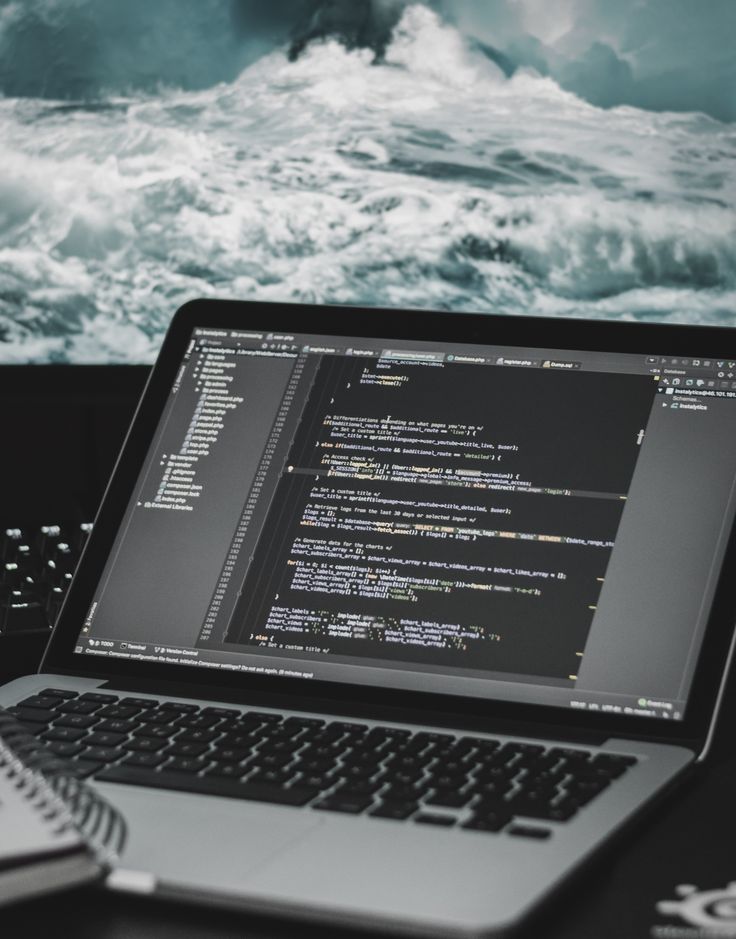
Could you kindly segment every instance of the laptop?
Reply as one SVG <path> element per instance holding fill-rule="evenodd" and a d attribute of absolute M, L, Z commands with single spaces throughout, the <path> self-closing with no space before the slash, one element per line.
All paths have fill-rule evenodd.
<path fill-rule="evenodd" d="M 733 331 L 723 329 L 201 300 L 184 305 L 173 319 L 128 435 L 39 673 L 3 686 L 0 701 L 125 814 L 130 836 L 110 888 L 409 935 L 470 937 L 498 934 L 517 924 L 704 759 L 708 751 L 733 646 L 736 449 L 736 351 Z"/>

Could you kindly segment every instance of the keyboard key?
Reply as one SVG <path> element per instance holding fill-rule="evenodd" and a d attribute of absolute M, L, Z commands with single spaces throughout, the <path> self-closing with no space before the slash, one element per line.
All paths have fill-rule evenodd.
<path fill-rule="evenodd" d="M 96 730 L 100 732 L 109 732 L 127 734 L 136 729 L 136 722 L 129 720 L 103 720 L 97 725 Z"/>
<path fill-rule="evenodd" d="M 165 701 L 160 705 L 168 710 L 182 714 L 192 714 L 200 711 L 199 705 L 188 703 Z"/>
<path fill-rule="evenodd" d="M 126 751 L 143 752 L 159 752 L 167 745 L 167 741 L 149 737 L 136 737 L 123 745 Z"/>
<path fill-rule="evenodd" d="M 153 769 L 165 761 L 166 757 L 159 753 L 148 753 L 134 752 L 124 759 L 120 765 L 125 766 L 140 767 Z"/>
<path fill-rule="evenodd" d="M 101 763 L 106 763 L 113 762 L 121 757 L 125 756 L 125 751 L 119 748 L 109 747 L 93 747 L 86 748 L 84 755 L 84 760 L 92 760 Z"/>
<path fill-rule="evenodd" d="M 317 789 L 319 793 L 324 793 L 333 788 L 340 782 L 339 778 L 333 775 L 322 776 L 305 774 L 298 777 L 298 785 Z"/>
<path fill-rule="evenodd" d="M 550 821 L 565 822 L 574 816 L 577 812 L 579 807 L 573 800 L 565 799 L 548 807 L 546 810 L 540 809 L 534 814 L 527 809 L 516 813 L 522 816 L 532 817 Z"/>
<path fill-rule="evenodd" d="M 467 777 L 463 774 L 446 774 L 441 768 L 437 775 L 430 775 L 429 780 L 433 788 L 444 791 L 459 790 L 465 785 Z"/>
<path fill-rule="evenodd" d="M 43 525 L 36 538 L 36 543 L 39 554 L 44 559 L 48 558 L 57 544 L 63 540 L 62 531 L 60 525 Z"/>
<path fill-rule="evenodd" d="M 389 771 L 385 771 L 384 778 L 389 781 L 394 785 L 413 785 L 418 783 L 423 777 L 422 770 L 393 772 Z M 462 785 L 463 780 L 459 785 Z"/>
<path fill-rule="evenodd" d="M 141 710 L 136 706 L 124 706 L 117 704 L 112 704 L 102 708 L 97 712 L 99 717 L 107 719 L 114 719 L 125 720 L 133 717 Z"/>
<path fill-rule="evenodd" d="M 175 722 L 178 727 L 194 729 L 209 729 L 220 723 L 220 718 L 211 715 L 197 714 L 185 714 Z"/>
<path fill-rule="evenodd" d="M 26 724 L 33 723 L 40 723 L 48 725 L 57 716 L 55 712 L 49 709 L 38 708 L 34 707 L 14 707 L 9 709 L 11 714 L 19 721 Z"/>
<path fill-rule="evenodd" d="M 601 753 L 595 756 L 592 761 L 593 764 L 601 764 L 605 763 L 610 764 L 620 764 L 629 767 L 638 764 L 638 758 L 634 756 L 617 754 Z"/>
<path fill-rule="evenodd" d="M 263 723 L 279 723 L 284 720 L 282 715 L 276 713 L 255 711 L 246 711 L 246 717 L 252 719 L 256 719 Z"/>
<path fill-rule="evenodd" d="M 472 797 L 472 793 L 462 794 L 456 791 L 443 791 L 437 790 L 430 797 L 425 800 L 425 804 L 427 805 L 451 808 L 461 808 L 468 804 Z"/>
<path fill-rule="evenodd" d="M 507 801 L 508 807 L 513 814 L 532 818 L 547 819 L 552 809 L 552 798 L 548 796 L 544 798 L 526 798 L 523 793 L 517 797 Z"/>
<path fill-rule="evenodd" d="M 398 771 L 403 770 L 423 770 L 428 761 L 425 757 L 418 755 L 409 756 L 399 755 L 387 761 L 386 766 L 387 768 Z M 448 773 L 453 772 L 448 767 Z"/>
<path fill-rule="evenodd" d="M 370 815 L 376 817 L 397 820 L 404 820 L 413 814 L 418 808 L 418 803 L 414 802 L 398 802 L 384 801 L 379 804 L 378 807 L 371 811 Z"/>
<path fill-rule="evenodd" d="M 323 759 L 298 759 L 295 765 L 301 772 L 309 774 L 318 774 L 331 772 L 335 767 L 335 761 Z M 242 750 L 243 753 L 248 753 L 249 751 Z"/>
<path fill-rule="evenodd" d="M 137 719 L 142 722 L 152 725 L 156 724 L 169 726 L 173 727 L 177 714 L 174 712 L 164 707 L 145 710 L 139 715 Z"/>
<path fill-rule="evenodd" d="M 324 730 L 328 733 L 337 732 L 343 735 L 349 734 L 355 737 L 361 737 L 368 732 L 368 726 L 364 724 L 341 721 L 331 721 Z"/>
<path fill-rule="evenodd" d="M 431 743 L 451 743 L 455 741 L 455 738 L 450 734 L 434 732 L 417 732 L 412 739 L 416 743 L 428 744 Z"/>
<path fill-rule="evenodd" d="M 605 776 L 594 776 L 580 775 L 567 780 L 564 787 L 568 792 L 591 793 L 597 794 L 610 785 L 610 779 Z"/>
<path fill-rule="evenodd" d="M 120 702 L 120 706 L 130 706 L 135 707 L 138 709 L 152 709 L 158 707 L 161 703 L 157 700 L 152 698 L 132 697 L 125 697 Z"/>
<path fill-rule="evenodd" d="M 468 772 L 473 768 L 473 763 L 468 760 L 442 760 L 437 767 L 445 776 L 456 776 L 466 780 Z"/>
<path fill-rule="evenodd" d="M 508 794 L 513 788 L 513 783 L 507 780 L 501 780 L 493 782 L 479 782 L 471 785 L 469 791 L 479 796 L 481 800 L 489 800 L 495 804 L 504 796 Z"/>
<path fill-rule="evenodd" d="M 217 748 L 223 748 L 240 749 L 245 750 L 249 753 L 256 750 L 255 749 L 262 741 L 254 734 L 227 734 L 217 741 Z"/>
<path fill-rule="evenodd" d="M 19 702 L 18 707 L 29 707 L 47 710 L 55 708 L 62 701 L 57 696 L 42 695 L 34 695 Z"/>
<path fill-rule="evenodd" d="M 85 743 L 90 746 L 113 747 L 117 746 L 126 739 L 126 735 L 118 733 L 92 732 L 85 739 Z M 72 731 L 81 735 L 84 731 Z M 49 733 L 56 732 L 51 730 Z"/>
<path fill-rule="evenodd" d="M 470 746 L 480 752 L 489 753 L 500 748 L 500 742 L 496 740 L 483 738 L 469 737 L 466 736 L 461 738 L 459 742 L 460 745 Z"/>
<path fill-rule="evenodd" d="M 227 763 L 238 764 L 242 762 L 252 755 L 252 751 L 243 748 L 217 747 L 212 752 L 213 758 L 223 763 Z"/>
<path fill-rule="evenodd" d="M 78 692 L 65 689 L 47 688 L 40 693 L 45 696 L 51 696 L 67 700 L 78 696 Z"/>
<path fill-rule="evenodd" d="M 580 783 L 570 784 L 566 787 L 565 792 L 566 798 L 573 804 L 582 807 L 588 804 L 606 788 L 608 783 L 602 780 L 600 784 L 592 785 L 584 785 Z"/>
<path fill-rule="evenodd" d="M 324 719 L 305 717 L 297 717 L 291 716 L 284 721 L 284 727 L 295 727 L 300 729 L 305 728 L 318 728 L 324 726 L 326 722 Z"/>
<path fill-rule="evenodd" d="M 117 701 L 119 699 L 116 695 L 94 692 L 88 692 L 79 696 L 78 700 L 109 704 Z"/>
<path fill-rule="evenodd" d="M 236 763 L 215 763 L 205 771 L 205 775 L 210 776 L 215 776 L 234 779 L 239 779 L 245 774 L 245 769 Z"/>
<path fill-rule="evenodd" d="M 282 785 L 291 781 L 294 777 L 293 771 L 289 770 L 264 770 L 258 771 L 248 778 L 248 782 L 254 784 L 270 784 Z"/>
<path fill-rule="evenodd" d="M 44 607 L 41 603 L 27 600 L 12 601 L 0 607 L 0 623 L 6 633 L 16 633 L 38 631 L 48 631 L 48 623 Z"/>
<path fill-rule="evenodd" d="M 91 714 L 100 708 L 100 703 L 79 699 L 67 701 L 59 705 L 56 709 L 58 713 L 65 714 Z"/>
<path fill-rule="evenodd" d="M 98 721 L 97 715 L 71 714 L 64 714 L 57 718 L 54 723 L 54 727 L 63 727 L 88 728 L 95 725 Z"/>
<path fill-rule="evenodd" d="M 262 754 L 259 753 L 253 756 L 253 763 L 260 768 L 265 769 L 278 769 L 283 767 L 292 762 L 292 758 L 291 754 Z"/>
<path fill-rule="evenodd" d="M 560 747 L 556 747 L 548 750 L 548 755 L 571 762 L 578 761 L 583 763 L 588 761 L 591 755 L 590 752 L 573 748 Z"/>
<path fill-rule="evenodd" d="M 371 796 L 381 789 L 384 784 L 379 781 L 354 781 L 350 780 L 343 783 L 337 791 L 341 793 L 350 793 L 354 795 Z"/>
<path fill-rule="evenodd" d="M 134 737 L 147 737 L 164 740 L 169 740 L 172 736 L 172 730 L 166 726 L 158 724 L 145 724 L 134 731 Z"/>
<path fill-rule="evenodd" d="M 349 814 L 360 814 L 371 805 L 372 801 L 370 797 L 346 794 L 344 795 L 332 795 L 315 804 L 313 807 L 321 810 L 339 812 Z"/>
<path fill-rule="evenodd" d="M 461 826 L 464 829 L 482 832 L 493 833 L 500 832 L 511 819 L 511 813 L 504 811 L 497 812 L 491 812 L 481 815 L 475 815 Z"/>
<path fill-rule="evenodd" d="M 541 755 L 546 752 L 544 746 L 530 743 L 516 742 L 517 743 L 507 744 L 508 748 L 513 750 L 522 755 Z"/>
<path fill-rule="evenodd" d="M 141 768 L 119 765 L 105 769 L 96 776 L 101 781 L 105 781 L 206 794 L 290 806 L 303 806 L 318 795 L 318 790 L 311 788 L 294 786 L 286 787 L 251 784 L 222 778 L 174 772 L 166 768 L 152 773 Z"/>
<path fill-rule="evenodd" d="M 205 707 L 202 711 L 203 714 L 210 715 L 221 718 L 235 717 L 236 718 L 240 717 L 241 712 L 235 709 L 219 707 Z"/>
<path fill-rule="evenodd" d="M 206 752 L 208 748 L 206 744 L 182 742 L 175 742 L 170 745 L 166 751 L 167 755 L 186 757 L 197 757 Z"/>
<path fill-rule="evenodd" d="M 83 729 L 78 729 L 66 727 L 62 727 L 54 726 L 44 732 L 41 736 L 45 741 L 74 742 L 86 736 L 87 731 Z"/>
<path fill-rule="evenodd" d="M 306 761 L 311 760 L 327 760 L 332 767 L 335 763 L 343 754 L 345 748 L 339 745 L 330 745 L 328 746 L 308 746 L 300 752 L 300 758 Z"/>
<path fill-rule="evenodd" d="M 355 782 L 362 781 L 366 781 L 376 776 L 380 770 L 380 766 L 374 764 L 369 766 L 343 766 L 338 772 L 344 779 Z M 410 784 L 416 781 L 414 774 L 407 774 L 407 779 L 394 778 L 398 784 L 405 783 Z"/>
<path fill-rule="evenodd" d="M 68 758 L 75 756 L 83 751 L 84 747 L 81 743 L 54 741 L 49 741 L 46 748 L 59 757 Z"/>
<path fill-rule="evenodd" d="M 195 730 L 190 728 L 186 728 L 177 733 L 175 740 L 178 743 L 200 743 L 207 744 L 218 739 L 221 735 L 215 731 L 207 730 Z"/>
<path fill-rule="evenodd" d="M 167 765 L 167 769 L 173 772 L 188 773 L 197 773 L 205 769 L 209 764 L 210 760 L 199 757 L 194 757 L 178 756 L 170 759 Z"/>
<path fill-rule="evenodd" d="M 558 795 L 558 791 L 556 787 L 545 784 L 539 784 L 537 780 L 531 779 L 522 779 L 519 785 L 522 787 L 518 789 L 513 797 L 514 801 L 527 801 L 549 803 L 553 801 Z"/>
<path fill-rule="evenodd" d="M 293 742 L 293 738 L 298 737 L 302 731 L 299 727 L 292 725 L 281 725 L 271 724 L 259 729 L 258 733 L 263 737 L 275 743 L 280 742 L 284 743 L 289 742 Z"/>
<path fill-rule="evenodd" d="M 301 748 L 302 745 L 297 741 L 287 740 L 277 740 L 267 739 L 259 748 L 259 753 L 266 754 L 292 754 Z"/>
<path fill-rule="evenodd" d="M 105 764 L 85 759 L 77 758 L 68 764 L 65 768 L 65 774 L 81 779 L 87 778 L 97 773 Z"/>
<path fill-rule="evenodd" d="M 413 821 L 417 823 L 433 825 L 445 827 L 451 827 L 455 824 L 456 820 L 453 816 L 429 814 L 427 813 L 420 813 L 413 818 Z"/>
<path fill-rule="evenodd" d="M 585 771 L 607 776 L 612 779 L 617 778 L 624 774 L 629 768 L 637 762 L 635 758 L 623 757 L 618 757 L 613 755 L 601 754 L 593 758 L 585 768 Z"/>

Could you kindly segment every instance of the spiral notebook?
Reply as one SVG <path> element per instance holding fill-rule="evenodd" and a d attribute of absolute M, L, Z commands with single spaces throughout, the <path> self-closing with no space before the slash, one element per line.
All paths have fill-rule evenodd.
<path fill-rule="evenodd" d="M 124 844 L 126 825 L 117 811 L 82 782 L 69 774 L 69 767 L 51 753 L 12 717 L 0 709 L 0 905 L 100 879 L 105 875 Z"/>

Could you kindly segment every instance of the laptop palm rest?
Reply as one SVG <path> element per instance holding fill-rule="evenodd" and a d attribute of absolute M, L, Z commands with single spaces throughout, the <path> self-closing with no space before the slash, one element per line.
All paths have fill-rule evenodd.
<path fill-rule="evenodd" d="M 186 883 L 211 883 L 223 891 L 242 890 L 244 880 L 255 867 L 259 868 L 322 823 L 323 819 L 312 814 L 290 812 L 288 818 L 282 819 L 262 804 L 168 792 L 126 786 L 97 784 L 112 798 L 129 822 L 128 840 L 120 863 L 125 869 L 151 873 L 153 882 L 161 879 Z"/>

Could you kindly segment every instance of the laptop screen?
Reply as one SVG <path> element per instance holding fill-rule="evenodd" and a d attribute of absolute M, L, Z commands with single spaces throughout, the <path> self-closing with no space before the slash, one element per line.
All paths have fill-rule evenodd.
<path fill-rule="evenodd" d="M 228 671 L 405 689 L 675 720 L 682 719 L 734 511 L 736 467 L 736 361 L 600 352 L 198 329 L 194 331 L 78 640 L 74 652 Z"/>

